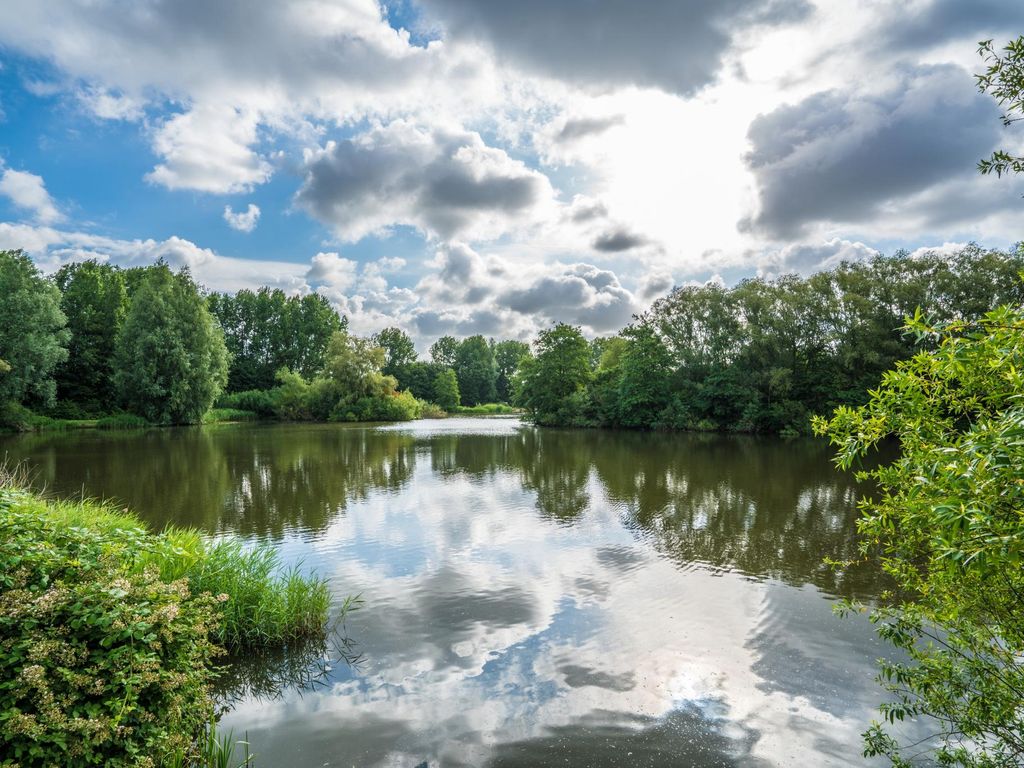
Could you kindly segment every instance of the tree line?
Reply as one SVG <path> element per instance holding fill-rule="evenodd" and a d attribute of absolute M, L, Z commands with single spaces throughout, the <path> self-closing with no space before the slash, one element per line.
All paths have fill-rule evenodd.
<path fill-rule="evenodd" d="M 440 415 L 460 407 L 510 401 L 512 375 L 530 347 L 522 342 L 444 336 L 431 347 L 431 360 L 419 360 L 412 339 L 399 328 L 387 328 L 368 339 L 349 334 L 347 321 L 322 295 L 289 296 L 276 288 L 205 294 L 185 269 L 175 273 L 162 261 L 150 267 L 122 268 L 93 260 L 64 265 L 49 279 L 21 251 L 1 251 L 0 256 L 0 420 L 0 425 L 28 428 L 51 418 L 83 420 L 116 414 L 155 424 L 198 423 L 214 405 L 267 418 L 298 420 L 406 420 L 428 413 Z"/>
<path fill-rule="evenodd" d="M 950 254 L 931 252 L 913 255 L 903 252 L 859 262 L 846 262 L 804 278 L 795 275 L 748 279 L 731 288 L 718 284 L 678 287 L 616 336 L 588 341 L 577 327 L 559 324 L 540 333 L 534 345 L 536 356 L 524 359 L 515 376 L 514 399 L 540 425 L 807 433 L 811 415 L 828 413 L 841 405 L 861 405 L 886 371 L 928 344 L 904 332 L 905 319 L 924 307 L 933 323 L 977 319 L 998 305 L 1024 303 L 1024 246 L 1007 252 L 970 245 Z"/>

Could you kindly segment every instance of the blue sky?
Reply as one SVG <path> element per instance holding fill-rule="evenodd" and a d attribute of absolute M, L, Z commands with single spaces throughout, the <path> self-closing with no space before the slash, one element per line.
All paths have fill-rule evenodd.
<path fill-rule="evenodd" d="M 407 0 L 384 7 L 373 0 L 294 0 L 290 2 L 41 0 L 0 7 L 0 247 L 24 248 L 46 272 L 83 257 L 137 265 L 159 258 L 187 267 L 212 291 L 271 285 L 293 292 L 319 291 L 337 304 L 360 333 L 400 324 L 424 346 L 441 333 L 528 337 L 553 320 L 581 324 L 590 335 L 612 332 L 676 284 L 814 269 L 899 248 L 955 248 L 969 240 L 1004 249 L 1020 239 L 1021 182 L 978 177 L 974 163 L 997 147 L 1021 148 L 1021 132 L 1001 127 L 998 107 L 973 84 L 978 39 L 1008 40 L 1024 31 L 1024 6 L 995 0 L 917 0 L 868 4 L 844 0 L 648 0 L 642 7 L 624 0 L 508 3 Z"/>

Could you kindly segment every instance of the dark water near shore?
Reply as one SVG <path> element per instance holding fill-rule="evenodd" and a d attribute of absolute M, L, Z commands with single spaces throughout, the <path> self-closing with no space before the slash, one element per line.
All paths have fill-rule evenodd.
<path fill-rule="evenodd" d="M 836 595 L 871 599 L 885 587 L 877 568 L 865 565 L 837 575 L 821 561 L 855 556 L 856 486 L 833 469 L 824 443 L 735 437 L 532 429 L 513 419 L 453 419 L 377 428 L 324 425 L 231 425 L 121 433 L 77 432 L 0 438 L 0 456 L 29 465 L 38 483 L 57 495 L 107 497 L 127 504 L 155 527 L 170 523 L 276 542 L 285 559 L 328 576 L 337 597 L 360 593 L 366 605 L 345 621 L 345 661 L 336 642 L 319 665 L 298 667 L 315 678 L 304 690 L 266 680 L 242 686 L 223 724 L 249 736 L 259 766 L 801 766 L 862 765 L 860 736 L 880 698 L 873 660 L 885 651 L 866 621 L 834 619 L 830 606 Z M 256 677 L 279 668 L 281 659 L 255 659 L 241 666 Z"/>

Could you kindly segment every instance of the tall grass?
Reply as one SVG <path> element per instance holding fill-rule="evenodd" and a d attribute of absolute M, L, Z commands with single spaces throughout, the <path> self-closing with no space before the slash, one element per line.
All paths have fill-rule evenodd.
<path fill-rule="evenodd" d="M 455 409 L 455 413 L 461 415 L 509 415 L 522 413 L 522 410 L 504 403 L 487 403 L 473 406 L 460 406 Z"/>
<path fill-rule="evenodd" d="M 192 591 L 209 593 L 219 598 L 222 620 L 219 641 L 228 646 L 275 645 L 323 633 L 330 604 L 330 594 L 327 582 L 318 576 L 305 575 L 295 566 L 287 568 L 282 565 L 277 550 L 268 544 L 248 545 L 236 539 L 207 540 L 194 530 L 170 529 L 164 532 L 165 546 L 140 556 L 140 566 L 153 564 L 159 567 L 162 581 L 187 578 Z"/>
<path fill-rule="evenodd" d="M 249 768 L 255 764 L 254 757 L 250 752 L 248 740 L 235 740 L 233 730 L 223 734 L 219 733 L 216 722 L 211 722 L 207 728 L 188 752 L 182 749 L 178 749 L 159 763 L 160 768 Z"/>

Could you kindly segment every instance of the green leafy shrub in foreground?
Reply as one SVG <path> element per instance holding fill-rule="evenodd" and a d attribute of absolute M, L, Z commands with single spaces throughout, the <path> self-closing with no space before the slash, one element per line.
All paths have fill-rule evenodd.
<path fill-rule="evenodd" d="M 281 568 L 275 549 L 268 546 L 246 547 L 232 538 L 212 541 L 193 531 L 171 529 L 157 536 L 145 530 L 134 516 L 94 502 L 45 501 L 17 488 L 11 480 L 0 476 L 0 739 L 2 768 L 48 766 L 206 766 L 209 751 L 228 754 L 212 733 L 214 657 L 222 652 L 217 642 L 233 647 L 271 647 L 304 638 L 323 638 L 330 599 L 325 581 Z"/>
<path fill-rule="evenodd" d="M 905 653 L 904 660 L 882 662 L 880 680 L 894 698 L 880 707 L 884 723 L 874 723 L 865 735 L 865 754 L 886 756 L 900 768 L 918 764 L 920 756 L 931 750 L 938 765 L 983 768 L 1024 765 L 1024 484 L 1024 311 L 1006 307 L 988 313 L 978 322 L 928 323 L 918 313 L 908 328 L 935 350 L 922 352 L 887 373 L 865 407 L 838 409 L 830 420 L 815 419 L 815 429 L 838 445 L 838 466 L 848 469 L 882 440 L 896 438 L 902 451 L 894 462 L 860 474 L 877 482 L 877 497 L 862 501 L 859 524 L 864 553 L 877 553 L 900 589 L 870 613 L 882 637 Z M 891 726 L 899 720 L 926 717 L 935 730 L 928 746 L 902 744 Z M 845 610 L 866 608 L 847 604 Z"/>
<path fill-rule="evenodd" d="M 209 694 L 210 664 L 218 650 L 210 639 L 217 623 L 212 597 L 191 594 L 186 580 L 163 582 L 154 569 L 131 573 L 124 568 L 120 541 L 114 544 L 106 534 L 82 527 L 62 525 L 18 503 L 17 495 L 0 490 L 0 648 L 0 743 L 5 744 L 1 766 L 85 765 L 138 766 L 155 765 L 162 754 L 185 749 L 213 715 Z"/>

